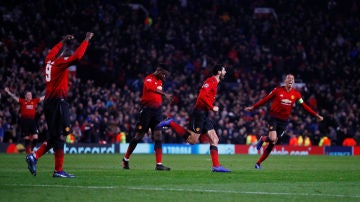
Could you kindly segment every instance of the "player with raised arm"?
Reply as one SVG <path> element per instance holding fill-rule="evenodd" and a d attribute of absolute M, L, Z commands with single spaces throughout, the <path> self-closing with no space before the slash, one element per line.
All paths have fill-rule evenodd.
<path fill-rule="evenodd" d="M 64 156 L 64 145 L 66 137 L 71 131 L 71 128 L 69 116 L 69 105 L 66 100 L 68 93 L 68 67 L 82 59 L 89 44 L 90 39 L 95 35 L 91 32 L 87 32 L 85 38 L 72 55 L 71 50 L 68 43 L 75 38 L 73 35 L 66 35 L 63 40 L 58 43 L 51 49 L 46 57 L 45 62 L 46 67 L 44 71 L 46 83 L 46 89 L 44 105 L 44 111 L 46 120 L 48 127 L 48 134 L 47 141 L 42 144 L 37 151 L 31 154 L 27 155 L 26 160 L 28 164 L 28 168 L 32 175 L 36 176 L 36 166 L 38 159 L 46 153 L 52 148 L 53 148 L 55 160 L 55 165 L 53 177 L 66 178 L 72 178 L 76 175 L 68 174 L 63 170 Z"/>
<path fill-rule="evenodd" d="M 316 117 L 319 121 L 323 121 L 323 117 L 310 108 L 303 100 L 300 92 L 293 87 L 295 80 L 292 74 L 286 75 L 284 83 L 286 85 L 277 87 L 271 91 L 268 95 L 253 105 L 251 106 L 245 107 L 245 111 L 251 111 L 261 106 L 270 101 L 272 102 L 269 112 L 268 128 L 269 132 L 268 136 L 264 136 L 260 137 L 258 142 L 256 146 L 258 151 L 260 150 L 264 142 L 269 142 L 269 143 L 265 150 L 256 163 L 255 166 L 256 169 L 261 169 L 261 164 L 270 154 L 275 144 L 277 143 L 278 139 L 282 137 L 285 132 L 292 109 L 295 103 L 300 105 L 308 112 L 312 115 Z"/>
<path fill-rule="evenodd" d="M 8 87 L 5 87 L 4 91 L 8 94 L 15 100 L 20 104 L 20 123 L 22 136 L 24 140 L 24 143 L 26 154 L 30 154 L 33 150 L 37 143 L 38 137 L 38 129 L 35 117 L 36 113 L 36 108 L 39 102 L 41 102 L 44 100 L 44 96 L 39 97 L 37 98 L 33 98 L 32 94 L 30 91 L 26 91 L 25 96 L 25 98 L 20 98 L 12 93 L 9 89 Z"/>

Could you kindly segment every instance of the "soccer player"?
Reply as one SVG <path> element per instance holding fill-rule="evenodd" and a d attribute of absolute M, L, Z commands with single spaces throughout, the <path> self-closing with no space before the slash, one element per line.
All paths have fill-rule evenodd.
<path fill-rule="evenodd" d="M 131 155 L 135 149 L 137 145 L 142 139 L 147 132 L 151 129 L 154 141 L 154 147 L 156 163 L 155 170 L 163 170 L 168 171 L 171 169 L 162 164 L 162 133 L 161 128 L 156 128 L 162 119 L 163 115 L 161 108 L 163 95 L 167 100 L 171 101 L 173 95 L 166 93 L 163 89 L 163 83 L 166 79 L 169 74 L 169 72 L 166 65 L 162 64 L 159 64 L 154 72 L 146 76 L 144 80 L 142 95 L 141 100 L 141 108 L 139 113 L 139 117 L 138 121 L 136 125 L 136 131 L 134 136 L 130 142 L 127 151 L 124 156 L 122 160 L 122 165 L 124 169 L 130 169 L 129 164 L 129 160 Z"/>
<path fill-rule="evenodd" d="M 41 145 L 37 151 L 26 156 L 26 160 L 28 165 L 28 168 L 32 175 L 36 176 L 36 166 L 38 159 L 52 148 L 53 148 L 55 161 L 55 165 L 53 177 L 64 178 L 72 178 L 76 175 L 66 173 L 63 169 L 64 157 L 64 145 L 66 137 L 71 131 L 69 116 L 69 105 L 66 100 L 68 92 L 68 67 L 81 60 L 88 46 L 90 40 L 94 34 L 88 31 L 84 40 L 75 51 L 72 55 L 69 42 L 74 39 L 74 35 L 66 35 L 63 40 L 58 43 L 51 49 L 46 57 L 45 62 L 46 67 L 44 71 L 46 83 L 46 90 L 44 104 L 44 112 L 48 128 L 48 135 L 47 140 Z"/>
<path fill-rule="evenodd" d="M 21 114 L 20 124 L 21 128 L 22 136 L 24 139 L 24 143 L 26 154 L 30 154 L 33 150 L 37 143 L 38 137 L 38 129 L 37 124 L 35 118 L 36 112 L 36 108 L 39 102 L 41 102 L 44 100 L 44 96 L 38 97 L 39 98 L 34 98 L 33 99 L 32 94 L 29 90 L 25 94 L 25 98 L 20 98 L 15 95 L 11 92 L 10 91 L 8 87 L 5 87 L 4 91 L 8 94 L 15 100 L 20 104 L 20 116 Z"/>
<path fill-rule="evenodd" d="M 209 117 L 209 111 L 219 112 L 219 107 L 213 105 L 217 94 L 217 87 L 220 81 L 223 80 L 226 74 L 226 68 L 223 64 L 218 64 L 213 68 L 212 75 L 205 80 L 200 90 L 195 104 L 194 109 L 190 117 L 188 129 L 186 129 L 178 124 L 171 118 L 165 121 L 160 122 L 158 126 L 160 128 L 165 126 L 169 126 L 180 136 L 184 138 L 187 142 L 191 144 L 195 144 L 198 140 L 201 134 L 205 134 L 209 139 L 210 149 L 210 153 L 212 161 L 212 172 L 231 172 L 230 170 L 222 166 L 219 161 L 218 154 L 218 145 L 219 139 L 217 134 L 214 128 L 213 121 Z"/>
<path fill-rule="evenodd" d="M 261 169 L 261 163 L 268 157 L 279 138 L 282 138 L 285 132 L 292 109 L 295 103 L 300 105 L 308 112 L 312 115 L 316 117 L 319 121 L 323 121 L 323 117 L 310 108 L 303 100 L 300 92 L 293 88 L 294 82 L 294 76 L 291 74 L 286 75 L 284 83 L 286 85 L 277 87 L 271 91 L 268 95 L 253 105 L 251 106 L 245 107 L 245 111 L 251 111 L 258 107 L 263 105 L 271 100 L 272 102 L 269 112 L 268 128 L 269 132 L 268 136 L 264 136 L 260 137 L 258 142 L 256 146 L 258 151 L 260 150 L 264 142 L 269 142 L 269 143 L 265 150 L 256 163 L 255 166 L 256 169 Z"/>

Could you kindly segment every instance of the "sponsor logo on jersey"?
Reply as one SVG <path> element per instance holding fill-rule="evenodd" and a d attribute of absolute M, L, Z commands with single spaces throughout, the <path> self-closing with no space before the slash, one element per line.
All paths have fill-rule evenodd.
<path fill-rule="evenodd" d="M 33 105 L 26 105 L 26 107 L 24 108 L 32 110 L 34 107 Z"/>
<path fill-rule="evenodd" d="M 288 99 L 281 99 L 281 104 L 286 105 L 291 105 L 292 101 Z"/>

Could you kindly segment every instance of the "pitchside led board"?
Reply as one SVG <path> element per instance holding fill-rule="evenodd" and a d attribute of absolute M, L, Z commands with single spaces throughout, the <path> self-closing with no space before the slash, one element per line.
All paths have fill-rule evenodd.
<path fill-rule="evenodd" d="M 351 147 L 333 146 L 326 146 L 322 147 L 316 146 L 311 146 L 307 147 L 303 146 L 296 146 L 276 145 L 272 151 L 272 155 L 319 155 L 342 156 L 360 155 L 360 146 Z M 64 152 L 67 154 L 114 154 L 125 153 L 129 144 L 64 144 Z M 210 154 L 209 144 L 197 144 L 193 145 L 185 144 L 163 144 L 163 154 Z M 254 145 L 244 145 L 224 144 L 220 144 L 218 147 L 219 154 L 224 155 L 244 154 L 245 155 L 258 155 L 263 153 L 264 147 L 258 151 Z M 23 153 L 24 151 L 23 146 L 16 145 L 16 144 L 0 143 L 0 153 Z M 133 153 L 150 154 L 154 153 L 154 145 L 146 143 L 139 143 Z M 49 153 L 54 153 L 51 149 Z"/>

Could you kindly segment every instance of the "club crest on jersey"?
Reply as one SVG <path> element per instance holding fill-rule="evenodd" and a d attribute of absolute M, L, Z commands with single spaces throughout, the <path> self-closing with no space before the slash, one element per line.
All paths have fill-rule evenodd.
<path fill-rule="evenodd" d="M 292 95 L 291 98 L 292 100 L 295 99 L 294 95 Z"/>

